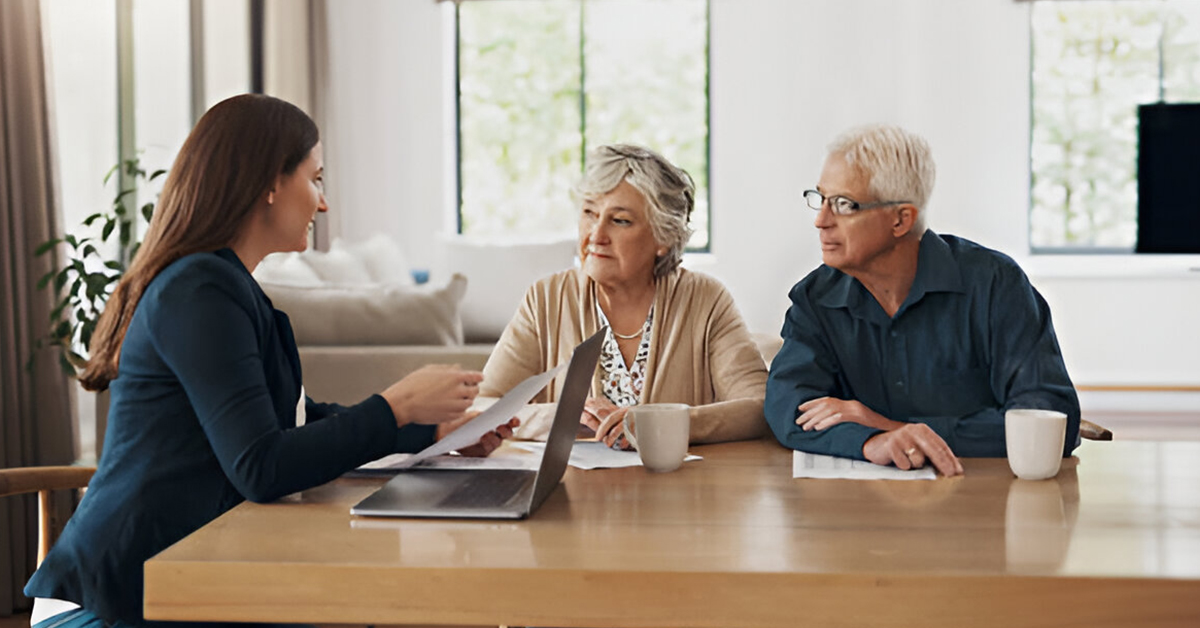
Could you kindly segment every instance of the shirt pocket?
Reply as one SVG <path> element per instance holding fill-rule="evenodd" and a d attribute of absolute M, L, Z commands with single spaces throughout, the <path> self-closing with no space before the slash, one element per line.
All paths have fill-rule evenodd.
<path fill-rule="evenodd" d="M 925 388 L 914 401 L 914 405 L 918 406 L 916 416 L 949 416 L 962 417 L 980 410 L 998 405 L 990 386 L 990 373 L 988 369 L 976 367 L 955 368 L 937 367 L 930 371 Z"/>

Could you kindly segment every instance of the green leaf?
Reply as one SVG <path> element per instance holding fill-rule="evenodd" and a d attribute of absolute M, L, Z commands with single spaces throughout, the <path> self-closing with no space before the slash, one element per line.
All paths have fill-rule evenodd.
<path fill-rule="evenodd" d="M 57 273 L 57 269 L 53 269 L 40 277 L 36 285 L 36 290 L 44 290 Z"/>
<path fill-rule="evenodd" d="M 121 272 L 125 271 L 125 267 L 118 261 L 114 260 L 106 261 L 104 265 L 108 268 Z"/>
<path fill-rule="evenodd" d="M 163 175 L 167 172 L 164 168 L 156 170 L 149 176 L 148 181 L 152 181 L 159 177 Z"/>
<path fill-rule="evenodd" d="M 57 325 L 52 333 L 53 336 L 59 339 L 69 338 L 72 331 L 70 321 L 62 321 Z"/>
<path fill-rule="evenodd" d="M 141 177 L 145 177 L 146 171 L 140 168 L 140 159 L 135 157 L 125 160 L 126 173 L 134 178 Z"/>
<path fill-rule="evenodd" d="M 61 238 L 55 238 L 43 243 L 35 249 L 35 256 L 40 256 L 53 249 L 57 245 L 63 241 Z"/>
<path fill-rule="evenodd" d="M 107 287 L 111 280 L 106 274 L 98 272 L 88 274 L 86 280 L 87 288 L 86 292 L 89 298 L 94 300 L 99 296 L 104 295 Z"/>
<path fill-rule="evenodd" d="M 154 203 L 150 202 L 143 205 L 141 209 L 142 215 L 147 222 L 151 220 L 153 213 L 154 207 Z"/>
<path fill-rule="evenodd" d="M 87 244 L 83 249 L 83 257 L 91 256 L 95 256 L 99 254 L 96 247 L 91 244 Z"/>
<path fill-rule="evenodd" d="M 68 234 L 64 237 L 64 241 L 68 244 L 73 248 L 78 248 L 78 242 L 76 238 L 73 234 Z"/>
<path fill-rule="evenodd" d="M 72 377 L 76 375 L 76 370 L 69 360 L 67 359 L 66 354 L 59 354 L 59 359 L 60 365 L 65 374 Z"/>
<path fill-rule="evenodd" d="M 94 213 L 86 218 L 83 222 L 84 225 L 89 227 L 97 220 L 103 218 L 103 213 Z"/>
<path fill-rule="evenodd" d="M 121 247 L 128 247 L 132 239 L 132 221 L 121 221 L 120 226 L 119 242 Z"/>
<path fill-rule="evenodd" d="M 96 326 L 96 319 L 86 321 L 81 327 L 80 338 L 81 344 L 86 347 L 90 347 L 90 341 Z"/>
<path fill-rule="evenodd" d="M 103 183 L 107 184 L 112 175 L 116 173 L 120 167 L 119 163 L 110 168 L 103 178 Z"/>
<path fill-rule="evenodd" d="M 54 280 L 55 292 L 57 293 L 61 293 L 64 286 L 69 278 L 70 267 L 60 270 Z"/>
<path fill-rule="evenodd" d="M 128 213 L 128 209 L 124 202 L 116 202 L 114 205 L 114 214 L 119 217 L 124 217 Z"/>
<path fill-rule="evenodd" d="M 107 241 L 116 226 L 116 221 L 110 220 L 105 225 L 102 231 L 101 238 L 103 241 Z"/>

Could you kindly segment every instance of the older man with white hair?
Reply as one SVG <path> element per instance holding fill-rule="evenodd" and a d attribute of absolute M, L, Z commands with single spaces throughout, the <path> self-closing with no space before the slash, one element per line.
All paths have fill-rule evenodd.
<path fill-rule="evenodd" d="M 907 469 L 933 464 L 945 476 L 963 473 L 958 457 L 996 457 L 1005 456 L 1004 413 L 1008 408 L 1042 408 L 1063 411 L 1068 417 L 1064 456 L 1078 445 L 1080 412 L 1077 396 L 1062 359 L 1047 304 L 1015 262 L 1003 254 L 958 237 L 936 234 L 925 227 L 926 206 L 936 177 L 934 163 L 926 140 L 899 127 L 880 125 L 852 129 L 833 142 L 816 188 L 803 193 L 807 204 L 814 209 L 824 263 L 793 287 L 782 331 L 783 346 L 771 365 L 765 404 L 766 419 L 781 443 L 796 450 L 860 459 Z"/>

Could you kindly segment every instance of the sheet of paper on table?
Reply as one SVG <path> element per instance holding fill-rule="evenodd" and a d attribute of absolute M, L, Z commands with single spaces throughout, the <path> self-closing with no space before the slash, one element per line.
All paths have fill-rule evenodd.
<path fill-rule="evenodd" d="M 571 466 L 584 470 L 607 468 L 617 468 L 643 466 L 637 451 L 615 450 L 598 441 L 576 441 L 573 446 L 569 460 Z M 544 452 L 545 442 L 516 441 L 511 446 L 533 452 Z M 684 458 L 685 462 L 703 459 L 699 456 L 689 454 Z"/>
<path fill-rule="evenodd" d="M 848 479 L 879 480 L 932 480 L 936 478 L 935 470 L 931 467 L 909 470 L 902 470 L 894 467 L 878 465 L 868 462 L 838 457 L 793 451 L 793 478 Z"/>
<path fill-rule="evenodd" d="M 424 459 L 411 466 L 406 462 L 416 454 L 393 454 L 358 467 L 354 472 L 361 475 L 395 474 L 407 468 L 434 469 L 501 469 L 538 470 L 542 457 L 523 451 L 497 451 L 486 457 L 472 457 L 453 454 L 445 454 Z"/>

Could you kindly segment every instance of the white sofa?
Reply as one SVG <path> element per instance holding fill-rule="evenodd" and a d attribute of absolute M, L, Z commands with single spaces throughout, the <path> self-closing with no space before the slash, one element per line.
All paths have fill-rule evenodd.
<path fill-rule="evenodd" d="M 351 245 L 335 239 L 330 251 L 270 255 L 253 273 L 275 306 L 289 315 L 298 344 L 307 394 L 319 402 L 356 403 L 428 363 L 448 363 L 481 370 L 495 342 L 515 310 L 527 287 L 540 277 L 570 266 L 575 255 L 575 240 L 511 243 L 478 242 L 456 237 L 442 239 L 442 253 L 430 283 L 416 286 L 400 248 L 385 235 Z"/>

